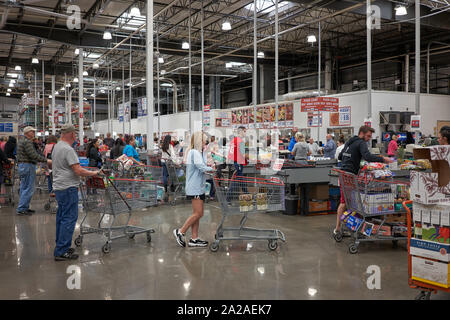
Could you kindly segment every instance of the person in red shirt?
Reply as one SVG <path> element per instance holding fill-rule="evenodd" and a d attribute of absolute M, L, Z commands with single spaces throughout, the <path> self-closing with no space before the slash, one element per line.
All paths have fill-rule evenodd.
<path fill-rule="evenodd" d="M 398 147 L 397 143 L 398 137 L 395 135 L 393 135 L 391 140 L 388 146 L 388 153 L 387 151 L 388 156 L 392 157 L 396 155 Z"/>
<path fill-rule="evenodd" d="M 243 175 L 243 169 L 246 164 L 245 149 L 245 143 L 244 139 L 246 132 L 246 128 L 242 126 L 238 128 L 238 135 L 233 138 L 230 145 L 228 156 L 228 160 L 233 162 L 235 171 L 235 177 L 232 179 L 239 180 Z M 229 201 L 233 195 L 232 194 L 235 190 L 237 183 L 233 181 L 228 192 L 227 197 L 227 201 Z M 247 189 L 245 185 L 246 184 L 242 184 L 242 191 L 247 193 Z"/>

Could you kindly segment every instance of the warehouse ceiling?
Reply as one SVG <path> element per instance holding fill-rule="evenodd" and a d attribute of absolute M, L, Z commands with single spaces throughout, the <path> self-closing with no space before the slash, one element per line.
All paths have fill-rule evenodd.
<path fill-rule="evenodd" d="M 63 85 L 65 73 L 70 80 L 76 76 L 78 59 L 74 49 L 82 47 L 85 51 L 85 64 L 90 78 L 106 79 L 108 68 L 112 67 L 113 79 L 121 82 L 123 70 L 127 83 L 131 64 L 132 85 L 145 85 L 141 79 L 145 74 L 145 1 L 109 0 L 41 0 L 6 1 L 2 0 L 0 6 L 0 92 L 5 92 L 11 79 L 17 80 L 13 93 L 22 93 L 27 91 L 36 73 L 39 79 L 43 67 L 46 74 L 46 88 L 50 90 L 50 74 L 56 74 L 57 89 Z M 187 82 L 188 66 L 188 50 L 182 49 L 182 43 L 191 38 L 193 82 L 198 83 L 201 70 L 200 49 L 202 16 L 204 29 L 206 81 L 211 76 L 217 76 L 230 88 L 242 86 L 242 80 L 250 80 L 253 60 L 253 0 L 156 0 L 154 4 L 155 52 L 159 47 L 159 57 L 165 61 L 159 65 L 165 77 L 183 83 Z M 279 39 L 280 79 L 288 75 L 312 72 L 317 69 L 317 45 L 306 42 L 308 34 L 318 37 L 319 21 L 321 30 L 322 55 L 329 49 L 334 62 L 338 61 L 341 67 L 364 64 L 366 57 L 366 30 L 365 1 L 301 0 L 279 1 L 280 35 Z M 373 30 L 373 60 L 394 59 L 414 50 L 414 1 L 371 1 L 381 9 L 381 28 Z M 422 31 L 422 50 L 426 50 L 429 41 L 436 40 L 443 42 L 450 40 L 450 1 L 421 1 Z M 264 55 L 258 59 L 258 64 L 274 66 L 275 0 L 257 0 L 257 26 L 258 51 Z M 72 4 L 80 7 L 82 20 L 80 28 L 71 30 L 67 27 L 68 10 Z M 408 15 L 395 16 L 395 6 L 406 5 Z M 140 8 L 140 16 L 129 15 L 132 7 Z M 103 40 L 104 31 L 111 31 L 112 40 Z M 221 30 L 224 22 L 230 22 L 231 30 Z M 32 58 L 38 58 L 39 64 L 32 64 Z M 100 67 L 95 70 L 91 67 L 96 62 Z M 21 66 L 21 71 L 14 71 L 16 65 Z M 157 59 L 155 54 L 155 73 Z"/>

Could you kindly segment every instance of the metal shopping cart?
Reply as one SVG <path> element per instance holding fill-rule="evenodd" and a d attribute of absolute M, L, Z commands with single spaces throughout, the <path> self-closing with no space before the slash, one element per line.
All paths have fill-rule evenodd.
<path fill-rule="evenodd" d="M 178 165 L 173 162 L 169 160 L 165 162 L 167 167 L 168 175 L 168 192 L 169 196 L 172 196 L 172 200 L 170 202 L 171 205 L 175 205 L 178 199 L 185 199 L 186 197 L 185 193 L 186 169 L 185 165 Z"/>
<path fill-rule="evenodd" d="M 14 206 L 15 202 L 14 203 L 15 196 L 14 192 L 15 192 L 16 169 L 16 165 L 12 163 L 10 164 L 3 164 L 2 168 L 3 172 L 3 182 L 0 186 L 1 187 L 0 194 L 0 198 L 5 200 L 2 201 L 8 200 L 6 201 L 13 206 Z"/>
<path fill-rule="evenodd" d="M 277 178 L 266 179 L 251 177 L 235 177 L 232 179 L 226 179 L 215 177 L 213 181 L 216 189 L 216 193 L 222 210 L 222 218 L 215 235 L 215 241 L 211 243 L 210 248 L 211 252 L 216 252 L 219 248 L 220 241 L 225 240 L 268 240 L 268 246 L 270 250 L 275 250 L 278 246 L 277 240 L 281 240 L 285 242 L 285 236 L 282 231 L 275 229 L 257 229 L 244 226 L 250 214 L 278 211 L 284 210 L 284 183 Z M 238 227 L 224 227 L 223 225 L 227 217 L 233 215 L 241 215 L 243 216 Z"/>
<path fill-rule="evenodd" d="M 129 179 L 120 179 L 110 180 L 109 178 L 91 177 L 86 179 L 86 183 L 80 185 L 80 190 L 85 214 L 82 219 L 80 226 L 80 234 L 75 240 L 75 246 L 81 246 L 84 235 L 94 233 L 103 235 L 108 239 L 102 248 L 102 253 L 110 253 L 112 240 L 114 240 L 126 237 L 133 239 L 135 235 L 145 233 L 147 236 L 147 242 L 151 242 L 151 234 L 156 231 L 153 229 L 130 225 L 131 213 L 133 209 L 143 208 L 154 204 L 156 200 L 156 193 L 149 184 L 153 182 L 143 180 L 137 181 L 133 181 Z M 86 219 L 89 213 L 99 213 L 101 216 L 96 226 L 86 226 Z M 128 214 L 125 225 L 115 225 L 116 216 L 122 214 Z M 107 220 L 105 216 L 109 216 Z"/>
<path fill-rule="evenodd" d="M 410 254 L 410 247 L 412 235 L 413 225 L 411 210 L 410 205 L 414 202 L 410 201 L 406 201 L 402 203 L 407 213 L 408 242 L 408 280 L 410 288 L 419 289 L 420 293 L 416 296 L 415 300 L 430 300 L 431 296 L 431 293 L 436 293 L 439 291 L 447 292 L 450 293 L 450 288 L 441 287 L 435 284 L 425 282 L 413 278 L 412 273 L 412 260 L 414 256 Z M 439 243 L 437 243 L 435 248 L 439 249 Z"/>
<path fill-rule="evenodd" d="M 408 181 L 395 180 L 391 178 L 385 179 L 375 179 L 372 174 L 357 175 L 337 169 L 333 169 L 339 174 L 339 183 L 343 191 L 348 214 L 343 216 L 343 227 L 348 229 L 353 240 L 349 246 L 349 252 L 353 254 L 357 253 L 360 242 L 373 241 L 392 241 L 395 246 L 399 240 L 408 240 L 404 234 L 406 231 L 406 222 L 388 222 L 387 217 L 394 214 L 399 215 L 407 213 L 402 206 L 396 206 L 396 201 L 399 196 L 399 189 L 405 190 L 409 185 Z M 341 242 L 344 236 L 342 231 L 335 234 L 334 238 L 336 242 Z"/>
<path fill-rule="evenodd" d="M 45 163 L 37 163 L 36 168 L 35 188 L 41 195 L 43 192 L 47 192 L 49 191 L 48 186 L 48 176 L 49 168 L 47 164 Z"/>

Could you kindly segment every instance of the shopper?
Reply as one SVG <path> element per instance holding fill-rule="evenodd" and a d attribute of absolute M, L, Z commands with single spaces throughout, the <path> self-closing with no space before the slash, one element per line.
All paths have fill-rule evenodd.
<path fill-rule="evenodd" d="M 188 243 L 188 246 L 193 247 L 206 247 L 208 242 L 200 239 L 198 236 L 199 226 L 199 222 L 204 213 L 205 188 L 206 178 L 204 172 L 213 171 L 213 168 L 207 166 L 203 156 L 202 151 L 206 141 L 206 136 L 201 132 L 196 132 L 192 135 L 190 149 L 188 153 L 186 167 L 186 195 L 188 199 L 192 200 L 192 206 L 193 212 L 180 229 L 175 229 L 173 233 L 179 246 L 186 247 L 185 235 L 188 229 L 191 228 L 191 238 Z"/>
<path fill-rule="evenodd" d="M 235 171 L 234 178 L 232 182 L 229 190 L 227 194 L 227 201 L 230 201 L 234 195 L 233 194 L 236 190 L 236 186 L 241 187 L 243 192 L 246 193 L 248 192 L 245 184 L 240 184 L 235 180 L 239 180 L 243 175 L 243 168 L 246 163 L 245 148 L 245 143 L 244 139 L 245 137 L 246 131 L 245 127 L 241 126 L 238 129 L 238 135 L 234 137 L 230 145 L 228 156 L 228 160 L 232 161 Z"/>
<path fill-rule="evenodd" d="M 72 238 L 78 216 L 78 196 L 79 176 L 88 177 L 99 175 L 99 171 L 90 171 L 85 169 L 80 166 L 78 156 L 71 146 L 76 138 L 76 128 L 71 124 L 64 124 L 61 129 L 61 139 L 55 146 L 52 153 L 53 165 L 53 185 L 58 205 L 56 217 L 56 244 L 54 252 L 54 257 L 55 261 L 73 260 L 78 258 L 78 255 L 73 252 L 75 251 L 71 246 Z"/>
<path fill-rule="evenodd" d="M 331 134 L 327 134 L 326 139 L 328 140 L 323 148 L 324 153 L 324 157 L 331 158 L 329 159 L 334 159 L 336 152 L 336 144 L 333 139 L 333 137 Z"/>
<path fill-rule="evenodd" d="M 125 143 L 124 142 L 121 138 L 117 138 L 115 141 L 114 146 L 111 150 L 110 153 L 110 159 L 116 159 L 122 155 L 125 147 Z"/>
<path fill-rule="evenodd" d="M 168 164 L 169 166 L 171 161 L 173 165 L 178 165 L 182 162 L 181 161 L 176 155 L 173 147 L 171 143 L 172 139 L 170 135 L 168 134 L 163 138 L 163 142 L 161 150 L 161 161 L 163 172 L 163 182 L 165 190 L 165 192 L 167 192 L 169 180 L 168 166 Z"/>
<path fill-rule="evenodd" d="M 388 150 L 387 155 L 391 157 L 394 157 L 396 155 L 398 148 L 397 142 L 398 138 L 398 136 L 393 134 L 390 142 L 388 146 Z"/>
<path fill-rule="evenodd" d="M 0 150 L 4 152 L 6 143 L 7 142 L 7 138 L 6 136 L 2 136 L 1 138 L 0 136 Z"/>
<path fill-rule="evenodd" d="M 5 150 L 4 150 L 6 157 L 12 159 L 16 159 L 16 153 L 17 141 L 15 137 L 11 136 L 10 136 L 6 144 L 5 145 Z"/>
<path fill-rule="evenodd" d="M 450 145 L 450 128 L 449 126 L 446 126 L 442 127 L 438 135 L 438 140 L 440 145 Z"/>
<path fill-rule="evenodd" d="M 54 147 L 57 142 L 57 138 L 55 136 L 51 135 L 47 138 L 47 143 L 44 149 L 44 157 L 48 159 L 52 159 L 51 155 Z M 48 183 L 48 189 L 50 196 L 54 196 L 52 184 L 52 173 L 50 167 L 46 172 L 47 179 Z"/>
<path fill-rule="evenodd" d="M 309 145 L 308 143 L 309 150 L 311 155 L 314 156 L 320 155 L 320 149 L 317 143 L 315 143 L 313 138 L 310 138 L 309 141 Z"/>
<path fill-rule="evenodd" d="M 336 150 L 335 156 L 334 158 L 339 161 L 337 162 L 339 163 L 340 161 L 338 159 L 339 157 L 339 155 L 343 149 L 345 144 L 345 140 L 343 136 L 340 136 L 339 140 L 338 141 L 338 146 Z"/>
<path fill-rule="evenodd" d="M 361 158 L 369 162 L 380 162 L 391 163 L 392 161 L 390 158 L 373 155 L 369 151 L 367 143 L 372 140 L 372 135 L 375 130 L 368 126 L 361 126 L 357 136 L 352 137 L 344 146 L 343 150 L 340 154 L 338 159 L 342 161 L 342 170 L 356 175 L 359 173 Z M 341 185 L 341 193 L 340 204 L 337 211 L 337 217 L 336 226 L 333 232 L 336 235 L 340 230 L 341 216 L 344 212 L 346 208 L 345 199 Z"/>
<path fill-rule="evenodd" d="M 114 144 L 114 140 L 115 139 L 111 138 L 111 133 L 109 132 L 105 135 L 107 136 L 104 140 L 104 145 L 105 143 L 108 147 L 110 151 L 113 148 Z"/>
<path fill-rule="evenodd" d="M 126 143 L 126 145 L 123 151 L 123 154 L 127 155 L 129 157 L 136 163 L 140 165 L 142 165 L 141 161 L 140 163 L 140 158 L 138 153 L 136 149 L 135 148 L 135 142 L 136 144 L 135 137 L 133 136 L 127 136 L 125 137 Z"/>
<path fill-rule="evenodd" d="M 291 153 L 296 163 L 302 164 L 303 165 L 307 165 L 307 158 L 310 153 L 308 146 L 302 133 L 298 132 L 297 132 L 295 136 L 297 142 L 294 146 L 294 147 Z"/>
<path fill-rule="evenodd" d="M 298 130 L 295 126 L 292 130 L 292 136 L 289 143 L 288 148 L 288 149 L 291 153 L 294 147 L 297 142 L 295 136 L 298 131 Z M 291 155 L 288 156 L 291 158 Z"/>
<path fill-rule="evenodd" d="M 210 166 L 214 166 L 217 168 L 218 164 L 215 165 L 215 161 L 213 157 L 213 155 L 217 156 L 219 152 L 219 146 L 217 141 L 216 140 L 215 136 L 211 136 L 209 142 L 205 148 L 205 154 L 207 158 L 207 165 Z M 210 185 L 211 186 L 210 193 L 209 195 L 211 200 L 213 201 L 215 197 L 215 188 L 214 183 L 212 177 L 206 180 Z"/>
<path fill-rule="evenodd" d="M 92 168 L 100 168 L 102 164 L 102 160 L 101 155 L 99 149 L 100 144 L 100 140 L 96 138 L 91 141 L 87 147 L 87 151 L 86 153 L 87 157 L 89 160 L 88 166 Z"/>
<path fill-rule="evenodd" d="M 3 165 L 5 164 L 9 164 L 13 163 L 8 159 L 2 149 L 0 147 L 0 202 L 1 204 L 5 203 L 5 198 L 4 196 L 6 192 L 4 184 L 5 184 L 5 178 L 3 171 Z M 8 179 L 9 181 L 9 177 L 6 177 Z"/>
<path fill-rule="evenodd" d="M 52 161 L 37 153 L 37 152 L 33 144 L 36 129 L 35 129 L 30 126 L 24 127 L 24 137 L 19 142 L 17 149 L 18 170 L 20 181 L 20 197 L 17 212 L 18 215 L 30 215 L 36 211 L 29 209 L 31 199 L 35 189 L 36 165 L 39 162 L 46 162 L 51 166 Z"/>

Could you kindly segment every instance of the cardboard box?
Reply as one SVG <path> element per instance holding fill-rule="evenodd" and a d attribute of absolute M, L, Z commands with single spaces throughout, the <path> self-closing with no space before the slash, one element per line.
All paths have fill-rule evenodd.
<path fill-rule="evenodd" d="M 440 226 L 441 225 L 422 224 L 422 240 L 426 240 L 431 241 L 438 243 L 450 244 L 450 227 Z"/>
<path fill-rule="evenodd" d="M 431 260 L 424 258 L 412 256 L 412 279 L 420 281 L 442 287 L 446 288 L 450 288 L 450 265 L 449 263 Z"/>
<path fill-rule="evenodd" d="M 315 185 L 311 185 L 309 191 L 309 195 L 310 199 L 321 200 L 325 200 L 329 199 L 329 188 L 328 184 L 313 184 Z"/>
<path fill-rule="evenodd" d="M 327 200 L 323 200 L 321 201 L 309 201 L 309 210 L 310 212 L 323 211 L 327 211 L 328 209 L 328 202 Z"/>
<path fill-rule="evenodd" d="M 450 262 L 450 244 L 444 244 L 438 243 L 431 241 L 422 240 L 413 238 L 411 238 L 410 245 L 410 254 L 416 256 L 433 259 L 445 262 Z"/>
<path fill-rule="evenodd" d="M 358 230 L 363 221 L 363 220 L 357 217 L 350 215 L 349 215 L 346 222 L 346 226 L 351 230 L 354 231 Z"/>
<path fill-rule="evenodd" d="M 372 214 L 374 215 L 386 213 L 393 212 L 395 211 L 394 202 L 394 193 L 379 193 L 377 194 L 370 194 L 360 195 L 363 202 L 364 210 L 367 214 Z"/>
<path fill-rule="evenodd" d="M 432 167 L 432 172 L 425 172 L 411 171 L 410 175 L 411 189 L 411 198 L 415 201 L 424 204 L 434 204 L 450 202 L 450 146 L 433 146 L 428 148 L 417 148 L 413 150 L 415 160 L 416 159 L 427 159 L 431 161 Z"/>

